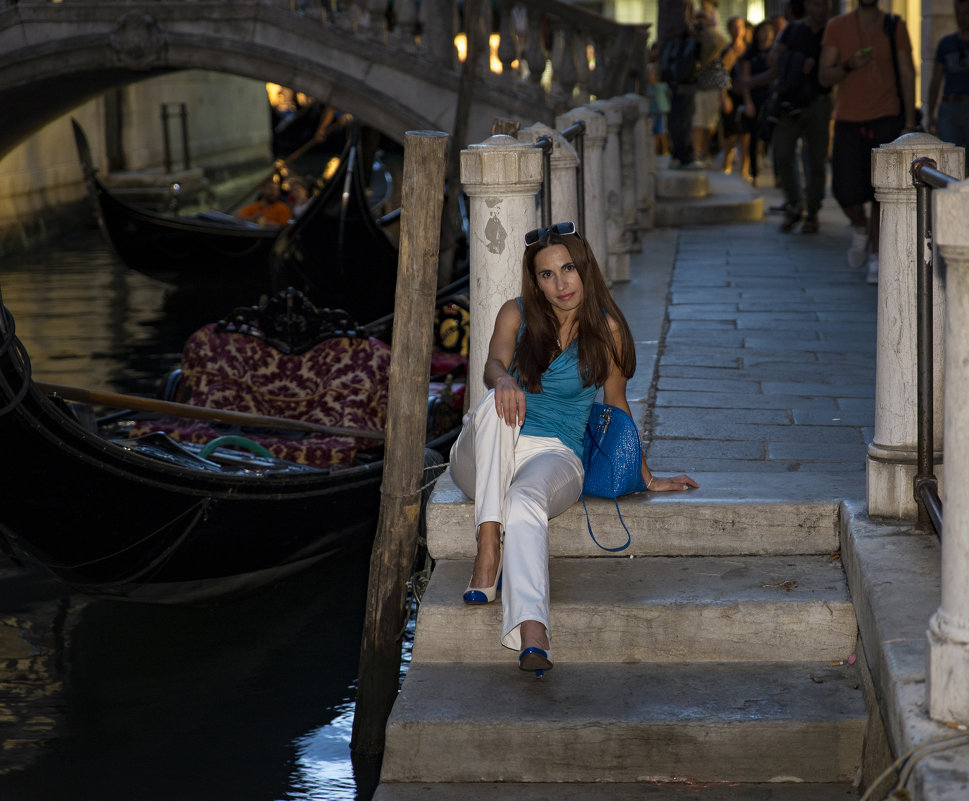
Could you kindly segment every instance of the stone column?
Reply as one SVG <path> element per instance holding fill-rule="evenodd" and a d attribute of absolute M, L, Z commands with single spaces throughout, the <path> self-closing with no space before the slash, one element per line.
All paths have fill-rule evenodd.
<path fill-rule="evenodd" d="M 914 519 L 918 513 L 912 485 L 917 465 L 917 298 L 916 190 L 912 182 L 911 165 L 916 157 L 931 157 L 942 172 L 961 175 L 963 154 L 960 148 L 944 144 L 930 134 L 907 134 L 872 153 L 872 178 L 877 200 L 881 202 L 874 438 L 868 448 L 867 471 L 867 502 L 869 515 L 893 519 Z M 934 432 L 936 473 L 941 474 L 942 454 L 937 448 L 942 442 L 943 409 L 942 328 L 944 296 L 937 274 L 933 283 L 934 307 Z"/>
<path fill-rule="evenodd" d="M 486 392 L 482 376 L 491 335 L 498 310 L 505 301 L 519 295 L 521 290 L 521 266 L 524 234 L 538 225 L 536 195 L 540 191 L 542 176 L 542 155 L 539 149 L 506 135 L 495 135 L 478 144 L 473 144 L 461 152 L 461 182 L 470 200 L 469 217 L 470 291 L 471 322 L 468 375 L 468 403 L 473 409 Z"/>
<path fill-rule="evenodd" d="M 637 115 L 633 130 L 634 138 L 634 172 L 636 184 L 637 210 L 637 222 L 639 230 L 648 230 L 654 228 L 655 185 L 653 141 L 649 118 L 649 100 L 641 95 L 631 93 L 624 96 L 635 107 Z"/>
<path fill-rule="evenodd" d="M 518 135 L 518 141 L 535 143 L 541 136 L 549 136 L 554 144 L 550 156 L 551 210 L 551 223 L 562 221 L 576 221 L 578 215 L 576 191 L 576 178 L 578 158 L 574 148 L 558 131 L 540 123 L 536 123 L 520 131 Z"/>
<path fill-rule="evenodd" d="M 625 238 L 626 230 L 623 205 L 623 189 L 620 139 L 623 120 L 623 110 L 621 105 L 608 100 L 597 100 L 588 107 L 602 112 L 606 120 L 607 134 L 603 158 L 603 173 L 606 215 L 606 253 L 604 257 L 598 253 L 596 255 L 610 285 L 614 282 L 630 280 L 630 261 L 627 243 Z"/>
<path fill-rule="evenodd" d="M 582 158 L 584 162 L 583 171 L 585 216 L 583 235 L 589 242 L 605 278 L 606 262 L 608 252 L 606 238 L 606 209 L 603 159 L 607 136 L 607 124 L 603 112 L 585 106 L 570 110 L 558 116 L 555 122 L 557 129 L 564 130 L 580 120 L 584 122 L 585 128 Z"/>
<path fill-rule="evenodd" d="M 952 188 L 933 191 L 934 219 L 933 233 L 945 265 L 946 285 L 945 332 L 945 402 L 944 449 L 946 456 L 943 502 L 945 526 L 941 554 L 941 604 L 930 620 L 928 632 L 927 691 L 930 716 L 937 720 L 969 724 L 969 583 L 965 580 L 969 572 L 969 445 L 969 340 L 969 181 L 963 181 Z"/>

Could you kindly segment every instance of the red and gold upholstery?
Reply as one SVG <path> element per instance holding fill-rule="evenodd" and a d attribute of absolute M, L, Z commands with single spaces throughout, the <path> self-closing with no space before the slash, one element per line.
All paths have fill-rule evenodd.
<path fill-rule="evenodd" d="M 220 333 L 212 323 L 196 331 L 187 341 L 182 358 L 182 378 L 178 400 L 200 406 L 301 420 L 328 426 L 383 431 L 386 419 L 390 357 L 390 347 L 376 339 L 342 337 L 325 340 L 300 355 L 286 355 L 261 339 L 241 333 Z M 275 457 L 318 467 L 335 468 L 351 464 L 357 450 L 379 446 L 379 440 L 352 437 L 246 428 L 240 433 L 267 448 Z M 175 417 L 140 423 L 129 435 L 133 437 L 161 430 L 175 439 L 202 444 L 227 433 L 227 425 Z"/>

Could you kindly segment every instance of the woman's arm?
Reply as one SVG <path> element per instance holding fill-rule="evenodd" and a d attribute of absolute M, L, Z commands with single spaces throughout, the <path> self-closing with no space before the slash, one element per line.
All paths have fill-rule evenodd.
<path fill-rule="evenodd" d="M 521 313 L 515 300 L 509 300 L 504 303 L 498 312 L 483 373 L 484 382 L 486 386 L 495 390 L 495 401 L 496 411 L 510 427 L 523 422 L 526 410 L 525 394 L 517 382 L 508 372 L 514 357 L 521 320 Z"/>
<path fill-rule="evenodd" d="M 655 476 L 649 468 L 644 454 L 642 461 L 642 474 L 648 490 L 655 491 L 679 491 L 699 487 L 697 482 L 685 474 L 672 477 L 665 477 Z M 603 386 L 603 399 L 606 404 L 623 410 L 632 417 L 626 396 L 627 379 L 621 372 L 614 361 L 610 374 Z M 610 317 L 608 321 L 612 333 L 618 344 L 619 338 L 618 325 L 614 319 Z"/>

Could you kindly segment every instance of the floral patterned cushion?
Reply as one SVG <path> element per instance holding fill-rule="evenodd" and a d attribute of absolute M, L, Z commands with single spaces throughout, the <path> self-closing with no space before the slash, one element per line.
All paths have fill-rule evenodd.
<path fill-rule="evenodd" d="M 240 333 L 220 333 L 212 323 L 195 332 L 186 343 L 182 359 L 182 381 L 177 399 L 194 405 L 301 420 L 321 425 L 383 431 L 386 419 L 390 357 L 390 347 L 376 339 L 337 338 L 324 341 L 301 355 L 286 355 L 260 339 Z M 276 457 L 319 467 L 331 468 L 350 465 L 358 449 L 377 447 L 381 442 L 373 439 L 275 430 L 246 428 L 240 433 L 266 447 Z M 160 430 L 179 440 L 202 444 L 239 428 L 218 423 L 174 417 L 140 423 L 129 435 L 133 437 Z"/>

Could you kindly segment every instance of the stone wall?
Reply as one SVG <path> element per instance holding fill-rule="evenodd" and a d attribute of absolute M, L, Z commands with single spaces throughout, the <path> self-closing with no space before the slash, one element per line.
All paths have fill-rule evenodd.
<path fill-rule="evenodd" d="M 120 90 L 121 145 L 127 170 L 147 170 L 163 172 L 164 148 L 160 103 L 187 103 L 189 144 L 192 166 L 222 173 L 271 164 L 270 117 L 265 85 L 258 81 L 224 74 L 192 70 L 131 84 Z M 106 94 L 81 105 L 49 125 L 0 160 L 0 255 L 30 248 L 51 237 L 89 225 L 91 216 L 70 121 L 74 116 L 87 133 L 95 164 L 103 176 L 107 174 L 106 119 L 108 103 Z M 182 166 L 181 134 L 177 118 L 169 121 L 173 168 Z"/>

